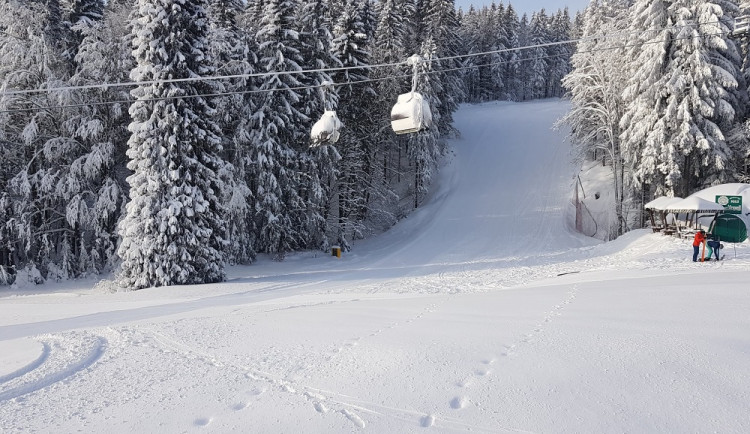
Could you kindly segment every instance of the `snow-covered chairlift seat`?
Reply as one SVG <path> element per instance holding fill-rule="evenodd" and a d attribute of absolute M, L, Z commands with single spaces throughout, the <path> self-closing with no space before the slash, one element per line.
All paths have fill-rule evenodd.
<path fill-rule="evenodd" d="M 431 126 L 432 122 L 432 115 L 428 102 L 417 92 L 409 92 L 409 93 L 398 95 L 397 102 L 391 110 L 391 122 L 392 128 L 396 134 L 404 134 L 416 132 Z"/>
<path fill-rule="evenodd" d="M 731 34 L 732 37 L 741 37 L 750 33 L 750 15 L 741 15 L 743 16 L 736 17 L 734 21 L 734 27 Z"/>
<path fill-rule="evenodd" d="M 313 126 L 311 132 L 312 147 L 316 147 L 322 145 L 327 145 L 336 143 L 338 141 L 342 124 L 337 116 L 335 111 L 330 110 L 326 110 L 322 116 Z"/>

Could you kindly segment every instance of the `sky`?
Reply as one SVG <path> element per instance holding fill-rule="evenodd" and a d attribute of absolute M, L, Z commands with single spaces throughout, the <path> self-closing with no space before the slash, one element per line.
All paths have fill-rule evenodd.
<path fill-rule="evenodd" d="M 526 13 L 530 16 L 532 12 L 540 10 L 544 8 L 548 11 L 556 11 L 565 7 L 569 7 L 571 16 L 574 16 L 576 11 L 582 11 L 589 4 L 589 0 L 515 0 L 511 1 L 505 0 L 496 0 L 496 3 L 511 4 L 518 13 L 519 17 Z M 456 0 L 455 4 L 457 8 L 461 8 L 465 11 L 469 9 L 469 6 L 473 4 L 476 8 L 480 8 L 485 5 L 490 5 L 493 0 Z"/>
<path fill-rule="evenodd" d="M 253 265 L 229 267 L 226 283 L 154 288 L 117 293 L 109 276 L 32 286 L 19 272 L 17 287 L 0 287 L 0 432 L 7 434 L 38 432 L 135 433 L 456 433 L 581 432 L 585 433 L 750 432 L 747 404 L 750 400 L 750 290 L 750 242 L 726 247 L 724 261 L 693 262 L 691 241 L 640 228 L 608 243 L 574 232 L 573 225 L 573 174 L 582 173 L 588 210 L 612 208 L 611 196 L 590 194 L 607 190 L 609 168 L 597 164 L 583 172 L 571 162 L 566 128 L 553 129 L 554 122 L 569 110 L 569 102 L 555 99 L 522 103 L 500 102 L 462 106 L 453 116 L 461 137 L 450 141 L 450 153 L 422 205 L 385 234 L 354 242 L 354 249 L 339 258 L 313 251 L 289 254 L 282 263 L 261 255 Z"/>

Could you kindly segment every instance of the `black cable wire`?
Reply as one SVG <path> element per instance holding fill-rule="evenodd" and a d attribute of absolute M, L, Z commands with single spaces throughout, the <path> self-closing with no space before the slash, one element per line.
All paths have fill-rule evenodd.
<path fill-rule="evenodd" d="M 189 98 L 216 98 L 225 96 L 263 93 L 302 90 L 317 88 L 321 85 L 311 85 L 294 87 L 283 89 L 262 89 L 187 95 L 142 99 L 133 99 L 106 101 L 102 101 L 87 103 L 21 108 L 6 109 L 0 110 L 0 114 L 49 110 L 119 104 L 130 104 L 136 101 L 151 102 Z M 466 65 L 454 68 L 426 71 L 420 74 L 436 74 L 498 65 L 503 64 L 543 60 L 568 56 L 564 54 L 559 54 L 520 59 L 499 61 L 476 65 Z M 333 83 L 333 86 L 348 86 L 388 80 L 408 78 L 412 76 L 410 73 L 342 83 Z M 619 45 L 582 51 L 573 54 L 599 52 L 652 44 L 663 43 L 664 41 L 659 40 Z M 497 54 L 517 50 L 515 49 L 507 49 L 471 54 L 475 57 L 481 55 Z M 463 56 L 452 56 L 443 58 L 427 59 L 431 62 L 436 62 L 442 60 L 454 60 Z M 48 92 L 73 89 L 77 87 L 61 87 L 42 90 Z M 697 37 L 728 35 L 727 31 L 718 33 L 698 35 Z M 367 70 L 369 66 L 339 68 L 339 70 L 350 70 L 354 69 Z M 685 37 L 678 37 L 673 40 L 695 39 L 696 35 L 690 35 Z M 583 38 L 576 41 L 595 40 L 601 36 L 594 38 Z M 78 87 L 92 89 L 103 85 L 93 85 L 89 87 Z M 264 73 L 259 76 L 274 75 L 278 73 Z M 204 78 L 201 80 L 212 80 L 216 78 Z M 400 65 L 403 63 L 394 63 L 389 65 Z M 688 26 L 672 26 L 675 28 Z M 538 45 L 531 48 L 540 48 Z M 129 85 L 140 83 L 130 83 Z M 0 97 L 4 96 L 0 92 Z M 294 73 L 302 73 L 298 71 Z"/>

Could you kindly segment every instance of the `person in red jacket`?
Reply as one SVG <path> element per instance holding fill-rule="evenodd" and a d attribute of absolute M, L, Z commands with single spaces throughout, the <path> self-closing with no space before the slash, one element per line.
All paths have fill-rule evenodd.
<path fill-rule="evenodd" d="M 695 235 L 693 243 L 693 262 L 696 262 L 697 260 L 700 245 L 704 242 L 706 241 L 705 231 L 703 230 L 699 230 Z"/>

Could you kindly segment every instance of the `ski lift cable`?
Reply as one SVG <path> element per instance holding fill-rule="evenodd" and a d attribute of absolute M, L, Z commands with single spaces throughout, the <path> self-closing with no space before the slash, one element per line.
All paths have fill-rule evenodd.
<path fill-rule="evenodd" d="M 657 32 L 669 29 L 677 29 L 714 24 L 720 24 L 722 21 L 711 21 L 707 22 L 691 23 L 680 25 L 675 24 L 670 26 L 654 27 L 643 30 L 624 30 L 607 34 L 605 33 L 596 34 L 580 38 L 561 41 L 516 47 L 506 48 L 496 50 L 477 53 L 473 53 L 429 59 L 424 60 L 430 62 L 435 62 L 481 56 L 492 54 L 497 54 L 524 50 L 564 45 L 601 39 L 608 39 L 620 36 L 634 34 L 642 34 L 652 32 Z M 720 34 L 732 35 L 731 29 L 728 33 L 722 32 Z"/>
<path fill-rule="evenodd" d="M 0 114 L 8 113 L 36 111 L 105 105 L 118 104 L 131 104 L 137 100 L 129 99 L 127 100 L 115 100 L 53 106 L 45 106 L 29 108 L 21 108 L 0 110 Z M 510 63 L 515 63 L 563 57 L 563 54 L 558 54 L 522 59 L 499 61 L 458 67 L 426 71 L 422 73 L 427 75 L 471 69 Z M 243 94 L 253 94 L 266 93 L 274 91 L 281 91 L 281 89 L 250 90 L 204 94 L 198 94 L 155 98 L 143 99 L 139 101 L 151 102 L 199 97 L 211 98 Z M 404 74 L 332 84 L 336 86 L 350 86 L 396 79 L 409 78 L 411 74 Z M 590 53 L 632 47 L 638 44 L 627 45 L 627 44 L 582 51 L 577 53 Z M 285 90 L 304 90 L 319 87 L 321 85 L 311 85 L 289 88 Z M 659 43 L 663 41 L 652 41 L 641 44 L 643 45 Z M 706 34 L 701 36 L 717 36 L 725 33 Z M 676 39 L 687 39 L 695 37 L 690 36 Z"/>
<path fill-rule="evenodd" d="M 555 54 L 529 58 L 510 60 L 497 61 L 480 64 L 469 65 L 465 65 L 458 67 L 427 71 L 422 74 L 431 74 L 478 68 L 503 64 L 515 63 L 539 60 L 544 60 L 556 58 L 565 57 L 567 54 Z M 663 43 L 662 39 L 640 43 L 624 44 L 612 45 L 604 47 L 599 47 L 592 49 L 577 51 L 572 54 L 586 54 L 634 47 L 639 46 L 657 44 Z M 726 31 L 717 33 L 698 35 L 698 37 L 704 37 L 726 35 Z M 683 40 L 696 38 L 695 34 L 688 36 L 675 38 L 672 40 Z"/>
<path fill-rule="evenodd" d="M 245 78 L 253 78 L 277 75 L 304 75 L 321 72 L 339 72 L 360 69 L 372 69 L 407 65 L 409 60 L 405 61 L 362 66 L 336 67 L 320 68 L 295 71 L 274 71 L 258 73 L 238 74 L 204 77 L 193 77 L 158 80 L 151 80 L 135 82 L 122 82 L 53 87 L 49 88 L 0 91 L 0 97 L 36 93 L 55 92 L 73 90 L 106 89 L 117 87 L 127 87 L 174 83 Z M 427 59 L 424 61 L 436 62 L 516 51 L 557 46 L 604 38 L 605 39 L 630 34 L 664 30 L 668 28 L 682 28 L 694 25 L 693 23 L 684 25 L 676 25 L 636 31 L 626 30 L 619 32 L 597 34 L 575 39 L 510 48 L 458 55 Z M 699 25 L 717 24 L 721 21 L 697 23 Z"/>
<path fill-rule="evenodd" d="M 321 72 L 337 72 L 398 66 L 406 65 L 406 61 L 373 65 L 322 68 L 293 71 L 273 71 L 260 73 L 237 74 L 217 76 L 199 77 L 177 78 L 173 79 L 140 81 L 92 84 L 86 85 L 64 86 L 48 88 L 7 91 L 0 92 L 0 97 L 34 93 L 57 92 L 61 91 L 74 90 L 107 89 L 121 87 L 132 87 L 163 84 L 189 82 L 222 80 L 229 79 L 266 77 L 277 75 L 295 75 L 299 74 L 303 75 Z"/>
<path fill-rule="evenodd" d="M 235 95 L 256 94 L 285 91 L 307 90 L 321 87 L 322 84 L 293 87 L 285 89 L 259 89 L 239 91 L 195 94 L 154 98 L 100 101 L 96 102 L 35 107 L 6 109 L 0 110 L 0 114 L 37 111 L 84 107 L 119 104 L 131 104 L 136 101 L 151 102 L 201 97 L 206 98 L 215 98 Z M 497 61 L 487 63 L 424 71 L 420 74 L 430 75 L 478 68 L 503 64 L 516 63 L 564 57 L 564 54 L 557 54 L 521 59 Z M 383 81 L 408 78 L 414 76 L 410 73 L 345 82 L 332 83 L 332 87 L 345 86 L 351 86 Z M 619 49 L 633 47 L 639 44 L 631 44 L 617 45 L 581 51 L 576 53 L 589 53 Z M 725 35 L 726 31 L 710 34 L 700 35 L 701 37 Z M 648 45 L 664 42 L 660 40 L 644 42 L 639 45 Z M 693 35 L 684 37 L 675 38 L 675 40 L 695 38 Z M 365 67 L 356 67 L 360 69 L 365 69 Z"/>
<path fill-rule="evenodd" d="M 306 90 L 320 87 L 322 85 L 310 85 L 306 86 L 291 87 L 286 89 L 261 89 L 213 93 L 206 93 L 164 97 L 140 99 L 130 99 L 101 101 L 86 103 L 67 104 L 51 106 L 39 106 L 35 107 L 6 109 L 0 110 L 0 114 L 50 110 L 120 104 L 131 104 L 137 101 L 146 102 L 152 102 L 202 97 L 205 98 L 215 98 L 235 95 L 256 94 L 267 93 L 272 92 Z M 523 59 L 500 61 L 444 69 L 424 71 L 421 74 L 429 75 L 462 70 L 475 69 L 483 67 L 509 63 L 516 63 L 561 57 L 565 55 L 559 54 Z M 407 74 L 393 75 L 383 77 L 335 83 L 332 84 L 333 87 L 344 86 L 354 86 L 364 84 L 412 77 L 411 73 Z"/>
<path fill-rule="evenodd" d="M 131 104 L 135 102 L 152 102 L 173 100 L 202 97 L 203 98 L 215 98 L 235 95 L 256 94 L 275 92 L 306 90 L 322 87 L 322 84 L 305 86 L 291 87 L 284 89 L 259 89 L 239 91 L 195 94 L 153 98 L 100 101 L 88 103 L 65 104 L 63 105 L 8 109 L 0 110 L 0 114 L 20 112 L 24 112 L 83 107 L 120 104 Z M 329 84 L 334 87 L 338 86 L 357 85 L 373 82 L 385 81 L 393 79 L 410 77 L 411 73 L 402 75 L 396 75 L 377 78 Z M 477 66 L 463 68 L 466 69 L 473 68 Z M 431 73 L 440 72 L 436 71 Z"/>

